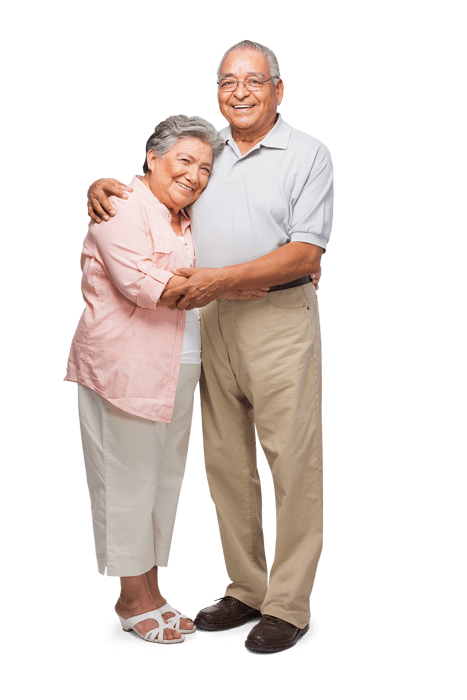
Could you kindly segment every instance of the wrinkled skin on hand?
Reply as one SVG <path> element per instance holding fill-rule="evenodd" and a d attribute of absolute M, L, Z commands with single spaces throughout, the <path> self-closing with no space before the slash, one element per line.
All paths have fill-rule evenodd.
<path fill-rule="evenodd" d="M 321 277 L 321 265 L 318 270 L 313 273 L 311 273 L 311 279 L 317 291 L 319 288 L 319 281 Z"/>
<path fill-rule="evenodd" d="M 115 212 L 112 208 L 112 205 L 108 197 L 112 195 L 125 199 L 128 197 L 127 192 L 132 192 L 133 188 L 127 186 L 115 179 L 99 179 L 92 184 L 88 191 L 88 214 L 95 223 L 99 223 L 103 220 L 108 221 L 110 216 L 115 216 Z"/>
<path fill-rule="evenodd" d="M 223 282 L 221 268 L 184 268 L 176 271 L 177 275 L 186 277 L 185 284 L 177 285 L 177 289 L 165 290 L 161 297 L 165 305 L 175 305 L 179 310 L 186 309 L 200 308 L 205 306 L 215 299 L 222 298 L 233 300 L 255 300 L 266 295 L 268 287 L 246 291 L 226 289 Z M 312 281 L 317 290 L 319 280 L 321 276 L 321 267 L 311 275 Z"/>
<path fill-rule="evenodd" d="M 223 289 L 219 274 L 220 270 L 215 268 L 184 268 L 176 271 L 177 275 L 186 277 L 186 281 L 175 290 L 164 291 L 161 298 L 164 300 L 169 299 L 181 294 L 182 298 L 177 304 L 178 310 L 197 308 L 205 306 L 215 299 L 222 297 L 226 289 Z"/>

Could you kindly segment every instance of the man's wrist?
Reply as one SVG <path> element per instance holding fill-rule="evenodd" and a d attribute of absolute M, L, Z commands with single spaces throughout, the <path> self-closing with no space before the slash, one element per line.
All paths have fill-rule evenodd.
<path fill-rule="evenodd" d="M 238 279 L 236 279 L 240 276 L 236 273 L 236 266 L 227 266 L 217 269 L 218 275 L 218 279 L 221 293 L 227 293 L 238 290 Z"/>

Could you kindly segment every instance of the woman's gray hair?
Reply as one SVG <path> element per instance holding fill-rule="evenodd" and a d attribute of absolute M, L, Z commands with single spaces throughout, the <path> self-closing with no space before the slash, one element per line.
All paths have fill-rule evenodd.
<path fill-rule="evenodd" d="M 268 61 L 270 73 L 273 78 L 274 85 L 277 85 L 280 75 L 280 71 L 277 58 L 274 52 L 267 47 L 258 43 L 247 40 L 243 40 L 233 46 L 226 51 L 221 60 L 217 73 L 218 81 L 221 76 L 221 68 L 224 61 L 228 54 L 237 49 L 248 49 L 255 50 L 264 54 Z"/>
<path fill-rule="evenodd" d="M 215 159 L 222 151 L 225 143 L 223 139 L 211 123 L 197 116 L 189 117 L 185 115 L 176 115 L 168 118 L 157 125 L 153 133 L 149 138 L 146 145 L 146 154 L 150 151 L 154 152 L 158 157 L 163 157 L 180 139 L 187 138 L 198 138 L 212 147 L 213 155 Z M 148 170 L 147 157 L 143 166 L 143 172 L 147 174 Z"/>

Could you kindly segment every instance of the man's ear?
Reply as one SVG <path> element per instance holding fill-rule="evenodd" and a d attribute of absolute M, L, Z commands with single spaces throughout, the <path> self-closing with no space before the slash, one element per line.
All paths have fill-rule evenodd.
<path fill-rule="evenodd" d="M 282 79 L 279 79 L 279 80 L 276 86 L 275 85 L 276 90 L 277 100 L 277 104 L 280 105 L 282 101 L 284 90 L 284 85 Z"/>

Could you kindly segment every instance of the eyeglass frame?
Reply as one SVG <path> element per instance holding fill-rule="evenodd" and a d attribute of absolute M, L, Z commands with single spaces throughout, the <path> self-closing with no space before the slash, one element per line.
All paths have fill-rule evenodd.
<path fill-rule="evenodd" d="M 268 82 L 273 79 L 280 78 L 280 76 L 273 76 L 266 80 L 261 80 L 260 78 L 256 78 L 252 77 L 248 78 L 244 81 L 234 80 L 236 79 L 231 78 L 232 82 L 236 82 L 236 87 L 232 90 L 225 90 L 225 92 L 234 92 L 238 89 L 238 84 L 243 84 L 246 90 L 250 92 L 255 92 L 259 91 L 263 88 L 264 84 Z M 247 80 L 254 80 L 255 78 L 261 82 L 261 87 L 256 90 L 251 90 L 247 88 L 245 84 Z M 226 77 L 227 78 L 221 78 L 217 83 L 220 91 L 220 83 L 224 80 L 231 79 Z"/>

